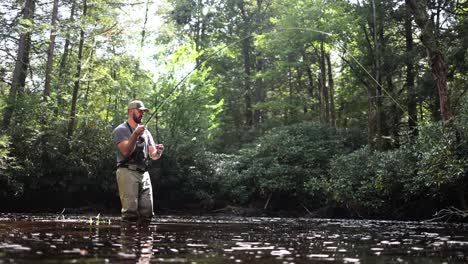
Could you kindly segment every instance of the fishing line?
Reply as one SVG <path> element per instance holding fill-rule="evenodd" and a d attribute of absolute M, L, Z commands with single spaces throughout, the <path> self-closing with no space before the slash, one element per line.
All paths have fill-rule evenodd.
<path fill-rule="evenodd" d="M 146 121 L 144 125 L 146 126 L 150 120 L 151 120 L 161 107 L 163 105 L 168 101 L 171 96 L 184 81 L 195 71 L 216 55 L 219 52 L 244 40 L 253 36 L 253 33 L 251 33 L 239 39 L 234 42 L 224 46 L 216 50 L 210 54 L 201 62 L 193 69 L 182 78 L 171 90 L 166 98 L 157 106 L 155 110 Z M 272 32 L 273 29 L 284 30 L 292 29 L 293 30 L 304 30 L 311 31 L 322 34 L 332 36 L 331 33 L 313 29 L 309 28 L 291 27 L 273 27 L 265 31 L 268 32 Z"/>
<path fill-rule="evenodd" d="M 357 64 L 360 68 L 362 68 L 367 75 L 384 91 L 387 95 L 403 112 L 407 112 L 407 110 L 389 93 L 374 77 L 344 46 L 343 41 L 339 40 L 337 36 L 329 32 L 322 31 L 314 29 L 309 28 L 293 27 L 288 27 L 284 28 L 279 28 L 277 29 L 294 30 L 303 30 L 316 32 L 322 34 L 327 35 L 338 40 L 337 43 L 338 47 L 344 50 L 344 52 L 348 54 Z M 417 123 L 412 117 L 408 115 L 408 118 Z"/>
<path fill-rule="evenodd" d="M 406 112 L 407 111 L 391 94 L 378 82 L 362 64 L 345 48 L 341 42 L 342 41 L 338 41 L 337 43 L 339 47 L 343 49 L 358 65 L 358 66 L 362 68 L 365 72 L 387 95 L 403 112 Z M 417 123 L 412 117 L 408 115 L 408 119 L 409 118 L 416 123 Z"/>
<path fill-rule="evenodd" d="M 407 112 L 407 110 L 385 89 L 372 75 L 349 51 L 345 48 L 343 42 L 338 39 L 336 35 L 331 33 L 311 28 L 295 27 L 273 27 L 266 31 L 267 32 L 260 33 L 260 35 L 266 33 L 276 33 L 272 31 L 275 29 L 280 30 L 299 30 L 310 31 L 329 36 L 338 40 L 337 43 L 338 47 L 340 48 L 352 58 L 357 64 L 387 95 L 403 112 Z M 201 62 L 182 78 L 170 91 L 167 97 L 157 106 L 155 110 L 150 116 L 145 123 L 145 127 L 150 120 L 151 120 L 161 107 L 163 105 L 167 102 L 172 95 L 177 89 L 189 76 L 203 65 L 221 51 L 238 43 L 244 40 L 253 36 L 253 32 L 229 44 L 222 47 L 211 53 Z M 409 115 L 408 118 L 415 122 L 417 122 Z"/>
<path fill-rule="evenodd" d="M 324 35 L 333 36 L 333 34 L 331 33 L 319 30 L 310 28 L 294 27 L 275 27 L 275 29 L 286 30 L 301 30 L 310 31 L 322 34 Z"/>
<path fill-rule="evenodd" d="M 224 46 L 220 48 L 208 55 L 208 57 L 201 62 L 182 78 L 170 91 L 167 97 L 157 106 L 155 110 L 150 116 L 145 123 L 145 126 L 154 116 L 164 103 L 166 103 L 179 86 L 194 72 L 207 62 L 209 60 L 214 57 L 217 53 L 235 44 L 248 38 L 252 37 L 252 33 L 234 42 Z"/>

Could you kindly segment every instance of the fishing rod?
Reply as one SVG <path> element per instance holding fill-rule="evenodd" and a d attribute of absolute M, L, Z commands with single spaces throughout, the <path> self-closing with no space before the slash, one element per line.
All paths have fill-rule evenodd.
<path fill-rule="evenodd" d="M 201 62 L 182 78 L 171 90 L 166 98 L 157 106 L 155 110 L 150 116 L 147 120 L 144 125 L 146 126 L 150 120 L 151 120 L 161 107 L 165 103 L 168 101 L 171 96 L 177 89 L 189 76 L 217 54 L 221 51 L 242 41 L 253 36 L 253 33 L 251 33 L 233 42 L 222 47 L 208 55 L 208 57 Z M 406 113 L 406 109 L 385 89 L 370 73 L 349 51 L 345 48 L 343 43 L 338 39 L 337 45 L 355 61 L 359 67 L 363 69 L 366 74 L 373 80 L 402 111 Z M 271 30 L 277 29 L 278 30 L 297 30 L 310 31 L 329 36 L 337 39 L 337 36 L 331 33 L 311 28 L 295 27 L 274 27 L 260 34 L 272 32 L 275 33 Z M 409 116 L 410 119 L 414 121 L 413 118 Z"/>

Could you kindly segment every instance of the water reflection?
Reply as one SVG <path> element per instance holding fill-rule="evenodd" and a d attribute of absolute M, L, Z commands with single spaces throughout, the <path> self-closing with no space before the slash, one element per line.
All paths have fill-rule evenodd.
<path fill-rule="evenodd" d="M 120 251 L 118 254 L 118 256 L 124 259 L 133 259 L 137 260 L 136 263 L 150 263 L 153 255 L 153 251 L 154 235 L 153 231 L 155 230 L 155 226 L 139 227 L 132 226 L 134 227 L 120 227 L 120 244 L 114 244 L 114 246 L 120 246 Z"/>
<path fill-rule="evenodd" d="M 121 227 L 117 218 L 101 219 L 100 224 L 86 216 L 69 216 L 65 217 L 24 215 L 0 215 L 0 263 L 21 263 L 40 262 L 59 263 L 68 262 L 91 263 L 282 263 L 468 263 L 468 226 L 463 224 L 422 223 L 412 222 L 311 219 L 254 218 L 212 217 L 161 217 L 154 220 L 148 228 Z"/>

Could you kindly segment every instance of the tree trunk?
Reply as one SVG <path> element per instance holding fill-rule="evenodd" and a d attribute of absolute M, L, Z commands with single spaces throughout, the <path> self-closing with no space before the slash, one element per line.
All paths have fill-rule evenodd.
<path fill-rule="evenodd" d="M 27 28 L 20 36 L 18 46 L 18 50 L 17 57 L 13 74 L 12 83 L 10 89 L 9 98 L 4 113 L 2 125 L 2 130 L 8 130 L 12 117 L 14 113 L 18 94 L 23 92 L 25 84 L 29 63 L 30 58 L 29 58 L 31 46 L 31 27 L 26 24 L 22 26 Z M 33 26 L 33 21 L 35 9 L 35 0 L 26 0 L 24 7 L 22 11 L 22 19 L 30 21 Z"/>
<path fill-rule="evenodd" d="M 310 67 L 308 60 L 305 58 L 307 58 L 305 52 L 303 53 L 304 61 L 308 62 L 306 64 L 306 72 L 308 80 L 309 81 L 307 87 L 307 91 L 310 97 L 313 98 L 314 96 L 314 81 L 311 68 Z M 313 111 L 313 106 L 311 108 Z"/>
<path fill-rule="evenodd" d="M 326 53 L 326 57 L 328 72 L 329 95 L 330 107 L 330 124 L 334 127 L 336 128 L 336 113 L 335 109 L 334 92 L 334 82 L 332 72 L 332 68 L 330 56 L 330 53 Z"/>
<path fill-rule="evenodd" d="M 367 90 L 367 120 L 368 144 L 371 148 L 375 148 L 376 144 L 376 129 L 375 120 L 376 110 L 375 99 L 376 99 L 375 95 L 376 91 L 375 86 L 371 83 L 366 82 L 363 78 L 359 80 L 366 86 Z M 375 58 L 375 52 L 374 47 L 368 33 L 365 25 L 361 25 L 366 41 L 367 49 L 370 59 L 368 60 L 372 62 L 373 69 L 375 68 L 375 64 L 371 58 Z M 372 23 L 368 21 L 369 28 L 373 28 L 371 25 Z M 347 64 L 352 68 L 353 68 L 352 64 L 348 62 Z"/>
<path fill-rule="evenodd" d="M 50 40 L 48 49 L 47 54 L 47 59 L 45 77 L 45 81 L 43 95 L 43 101 L 47 101 L 49 96 L 50 96 L 51 76 L 53 64 L 53 60 L 55 43 L 56 25 L 58 9 L 58 0 L 54 0 L 52 14 L 51 25 Z"/>
<path fill-rule="evenodd" d="M 325 123 L 329 123 L 330 121 L 329 113 L 330 113 L 328 94 L 328 91 L 326 85 L 326 61 L 325 57 L 324 42 L 322 38 L 320 45 L 320 80 L 321 96 L 322 114 L 323 120 L 321 120 Z"/>
<path fill-rule="evenodd" d="M 84 29 L 80 29 L 80 38 L 79 45 L 78 58 L 75 77 L 74 86 L 71 105 L 70 115 L 67 133 L 67 137 L 70 139 L 73 135 L 74 129 L 76 122 L 76 109 L 78 94 L 80 87 L 80 83 L 81 67 L 83 54 L 84 38 Z M 82 15 L 83 19 L 86 15 L 87 11 L 87 4 L 86 0 L 84 0 L 83 3 L 83 13 Z"/>
<path fill-rule="evenodd" d="M 291 64 L 291 59 L 289 55 L 288 56 L 288 78 L 289 98 L 289 103 L 286 108 L 285 110 L 286 116 L 285 114 L 286 120 L 285 124 L 286 123 L 287 124 L 291 123 L 291 120 L 293 120 L 294 113 L 293 112 L 294 92 L 293 94 L 294 87 L 293 89 L 293 76 Z"/>
<path fill-rule="evenodd" d="M 400 144 L 399 136 L 400 134 L 400 128 L 399 124 L 402 116 L 404 114 L 395 102 L 390 102 L 389 111 L 383 115 L 386 118 L 384 119 L 389 121 L 389 123 L 383 122 L 384 125 L 383 130 L 385 135 L 390 135 L 390 140 L 385 141 L 383 139 L 382 146 L 384 150 L 386 149 L 398 147 Z M 389 92 L 393 98 L 398 98 L 398 93 L 393 81 L 391 74 L 386 75 L 386 81 Z"/>
<path fill-rule="evenodd" d="M 368 106 L 367 111 L 368 111 L 367 115 L 368 119 L 368 125 L 367 123 L 368 131 L 368 143 L 371 148 L 375 148 L 375 122 L 374 124 L 375 116 L 375 101 L 374 90 L 370 84 L 369 86 L 367 86 Z"/>
<path fill-rule="evenodd" d="M 197 1 L 196 10 L 196 19 L 194 36 L 195 48 L 197 52 L 200 52 L 201 48 L 201 42 L 200 44 L 201 39 L 200 37 L 202 18 L 202 13 L 201 11 L 203 8 L 202 4 L 203 5 L 201 0 L 199 0 Z M 198 65 L 202 62 L 198 60 L 201 58 L 197 58 L 197 65 Z"/>
<path fill-rule="evenodd" d="M 141 58 L 144 48 L 146 33 L 146 27 L 148 18 L 149 2 L 148 0 L 146 2 L 145 15 L 143 23 L 143 27 L 141 33 L 140 45 L 138 51 L 138 55 L 137 53 L 138 58 L 135 62 L 135 64 L 133 78 L 134 83 L 138 83 L 138 79 L 140 78 L 140 64 Z M 130 97 L 133 98 L 137 98 L 138 91 L 138 87 L 136 86 L 132 86 L 131 91 Z"/>
<path fill-rule="evenodd" d="M 409 0 L 405 0 L 406 2 L 405 30 L 406 46 L 406 51 L 407 55 L 406 62 L 406 82 L 407 96 L 408 120 L 408 124 L 410 131 L 412 135 L 417 136 L 418 133 L 417 128 L 418 117 L 417 116 L 417 103 L 416 96 L 414 88 L 415 78 L 414 68 L 412 55 L 413 51 L 413 41 L 412 16 L 410 10 L 409 4 Z"/>
<path fill-rule="evenodd" d="M 88 107 L 88 99 L 91 87 L 90 82 L 91 84 L 91 81 L 87 81 L 86 86 L 86 90 L 83 97 L 83 102 L 82 104 L 85 109 L 89 108 Z M 91 78 L 92 75 L 94 66 L 93 65 L 93 61 L 91 61 L 90 65 L 88 68 L 88 74 Z M 94 49 L 96 41 L 94 38 L 93 45 L 89 54 L 89 59 L 91 59 L 94 53 Z M 85 123 L 83 124 L 86 124 L 87 120 L 86 118 L 84 119 Z M 87 74 L 83 75 L 86 76 Z M 86 78 L 85 76 L 84 78 Z"/>
<path fill-rule="evenodd" d="M 245 110 L 245 124 L 250 128 L 253 124 L 252 99 L 251 96 L 251 74 L 250 51 L 250 40 L 251 39 L 247 38 L 243 41 L 242 49 L 244 65 L 244 88 Z"/>
<path fill-rule="evenodd" d="M 303 80 L 303 68 L 301 67 L 296 66 L 296 70 L 297 74 L 296 76 L 297 82 L 297 91 L 300 98 L 304 96 L 304 95 L 303 91 L 305 90 L 305 86 Z M 307 101 L 305 100 L 301 100 L 303 103 L 303 113 L 307 113 L 308 112 L 307 105 Z"/>
<path fill-rule="evenodd" d="M 144 20 L 143 27 L 141 34 L 140 49 L 139 56 L 143 50 L 145 38 L 146 36 L 146 27 L 148 19 L 149 4 L 149 0 L 147 0 L 146 5 L 145 12 L 145 16 Z M 139 58 L 140 60 L 140 57 Z"/>
<path fill-rule="evenodd" d="M 377 82 L 375 90 L 375 139 L 374 146 L 378 149 L 382 149 L 383 147 L 382 137 L 383 133 L 383 119 L 384 121 L 383 113 L 382 90 L 382 76 L 381 72 L 382 58 L 381 54 L 382 48 L 381 41 L 383 37 L 379 38 L 377 33 L 384 29 L 378 27 L 377 22 L 377 18 L 375 1 L 372 0 L 372 24 L 371 28 L 373 32 L 374 52 L 374 77 Z"/>
<path fill-rule="evenodd" d="M 265 98 L 264 91 L 264 85 L 262 77 L 255 80 L 255 90 L 254 99 L 255 103 L 262 102 L 264 101 L 264 96 Z M 261 110 L 259 109 L 255 109 L 253 115 L 254 120 L 253 121 L 255 126 L 258 126 L 263 120 L 263 114 Z M 259 60 L 258 58 L 256 65 L 256 71 L 260 73 L 263 69 L 263 65 L 262 56 L 258 56 Z"/>
<path fill-rule="evenodd" d="M 67 33 L 65 41 L 63 53 L 61 57 L 60 64 L 58 71 L 59 80 L 63 80 L 65 72 L 68 72 L 68 67 L 66 66 L 68 61 L 68 56 L 70 48 L 70 35 L 71 34 Z M 61 83 L 56 87 L 57 93 L 57 107 L 54 112 L 55 116 L 57 117 L 60 111 L 58 110 L 63 108 L 64 104 L 60 91 L 62 90 L 61 85 L 64 85 Z M 74 1 L 73 1 L 70 13 L 70 19 L 69 17 L 70 22 L 74 22 L 74 15 L 76 6 L 76 2 Z"/>
<path fill-rule="evenodd" d="M 191 34 L 193 38 L 195 45 L 195 49 L 198 53 L 202 51 L 205 44 L 207 21 L 206 17 L 203 13 L 204 6 L 210 6 L 210 2 L 205 4 L 203 0 L 197 0 L 195 6 L 195 13 L 193 19 L 194 23 L 191 23 Z M 196 66 L 200 65 L 204 60 L 205 55 L 202 54 L 196 58 Z M 195 1 L 191 2 L 194 3 Z"/>
<path fill-rule="evenodd" d="M 249 127 L 253 126 L 252 96 L 251 85 L 251 68 L 252 70 L 251 61 L 251 47 L 250 38 L 245 38 L 242 42 L 242 50 L 244 73 L 244 89 L 245 111 L 245 125 Z M 238 6 L 241 12 L 242 20 L 243 18 L 244 32 L 251 34 L 250 33 L 249 27 L 250 25 L 250 18 L 245 9 L 244 8 L 244 3 L 245 2 L 241 1 Z"/>
<path fill-rule="evenodd" d="M 426 0 L 408 0 L 408 3 L 415 18 L 416 23 L 421 30 L 421 40 L 427 50 L 433 78 L 435 81 L 439 96 L 440 108 L 443 123 L 448 122 L 452 116 L 448 94 L 447 79 L 447 66 L 445 62 L 443 54 L 439 48 L 436 40 L 434 26 L 431 20 L 429 19 L 427 11 L 427 4 Z"/>
<path fill-rule="evenodd" d="M 113 95 L 115 95 L 117 94 L 113 94 L 113 93 L 112 89 L 109 93 L 109 98 L 108 105 L 106 113 L 106 122 L 110 121 L 109 120 L 109 114 L 112 108 L 114 110 L 114 114 L 116 111 L 116 105 L 117 105 L 114 100 L 114 105 L 112 101 Z M 117 67 L 116 65 L 112 65 L 112 74 L 111 72 L 112 81 L 117 81 Z M 116 56 L 115 48 L 114 44 L 113 46 L 112 44 L 112 55 Z M 116 98 L 119 96 L 113 96 Z"/>

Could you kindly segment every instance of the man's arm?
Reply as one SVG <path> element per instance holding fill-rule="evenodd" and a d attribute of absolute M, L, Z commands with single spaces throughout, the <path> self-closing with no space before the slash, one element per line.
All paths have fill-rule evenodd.
<path fill-rule="evenodd" d="M 156 160 L 160 158 L 164 149 L 164 146 L 161 144 L 156 144 L 149 130 L 147 130 L 148 139 L 148 143 L 149 149 L 148 147 L 149 156 L 152 160 Z"/>
<path fill-rule="evenodd" d="M 136 144 L 139 136 L 141 136 L 144 132 L 146 128 L 143 126 L 138 126 L 135 130 L 131 135 L 128 140 L 124 140 L 118 143 L 117 146 L 120 153 L 126 158 L 130 156 L 133 152 L 135 149 Z"/>

